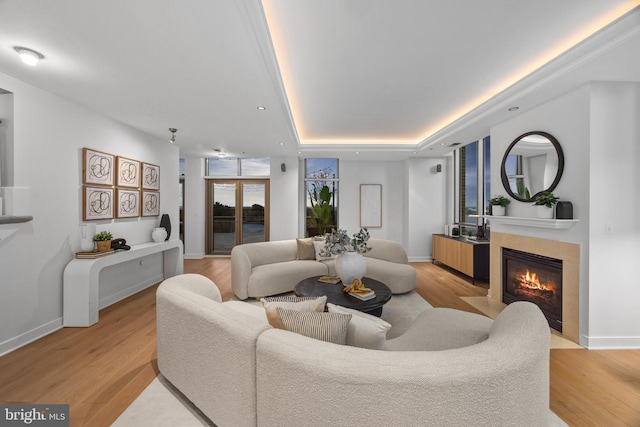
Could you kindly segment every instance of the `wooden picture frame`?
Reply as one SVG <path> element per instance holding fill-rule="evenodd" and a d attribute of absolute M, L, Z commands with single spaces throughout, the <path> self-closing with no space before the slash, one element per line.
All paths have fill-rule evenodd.
<path fill-rule="evenodd" d="M 141 177 L 142 181 L 142 189 L 147 190 L 160 190 L 160 167 L 156 165 L 148 163 L 142 162 L 142 173 Z"/>
<path fill-rule="evenodd" d="M 143 217 L 154 216 L 159 216 L 160 212 L 160 193 L 153 191 L 142 191 L 141 208 L 141 214 Z"/>
<path fill-rule="evenodd" d="M 120 156 L 116 156 L 116 160 L 117 170 L 116 186 L 121 187 L 140 188 L 140 163 L 139 161 Z"/>
<path fill-rule="evenodd" d="M 132 190 L 124 188 L 117 188 L 116 195 L 117 195 L 116 212 L 116 218 L 132 218 L 140 216 L 140 190 Z"/>
<path fill-rule="evenodd" d="M 382 184 L 360 184 L 360 228 L 382 228 Z"/>
<path fill-rule="evenodd" d="M 83 155 L 82 182 L 88 185 L 114 186 L 115 170 L 115 157 L 114 155 L 87 148 L 83 148 Z"/>
<path fill-rule="evenodd" d="M 101 220 L 112 219 L 114 215 L 114 188 L 103 187 L 83 186 L 83 221 Z"/>

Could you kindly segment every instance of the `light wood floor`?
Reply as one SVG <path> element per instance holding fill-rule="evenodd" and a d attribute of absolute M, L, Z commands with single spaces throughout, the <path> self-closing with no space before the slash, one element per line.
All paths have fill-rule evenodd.
<path fill-rule="evenodd" d="M 109 426 L 157 375 L 155 329 L 155 286 L 100 311 L 100 322 L 89 328 L 65 328 L 0 358 L 0 403 L 70 403 L 71 426 Z M 571 426 L 640 426 L 640 350 L 626 351 L 591 351 L 580 349 L 576 350 L 551 350 L 550 408 Z M 473 312 L 478 311 L 458 297 L 486 295 L 486 286 L 472 286 L 467 278 L 430 263 L 413 263 L 418 272 L 417 292 L 434 306 L 455 308 Z M 185 272 L 199 273 L 211 278 L 221 289 L 224 299 L 231 297 L 230 261 L 223 258 L 209 258 L 202 260 L 185 260 Z"/>

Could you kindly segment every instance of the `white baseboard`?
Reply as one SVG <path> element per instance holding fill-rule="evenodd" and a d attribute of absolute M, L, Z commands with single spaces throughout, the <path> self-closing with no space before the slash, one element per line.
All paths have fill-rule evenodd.
<path fill-rule="evenodd" d="M 409 262 L 432 262 L 433 260 L 433 258 L 428 256 L 420 256 L 416 257 L 412 256 L 413 257 L 409 257 Z"/>
<path fill-rule="evenodd" d="M 203 253 L 185 253 L 183 256 L 184 259 L 201 259 L 205 257 L 205 254 Z"/>
<path fill-rule="evenodd" d="M 98 305 L 100 310 L 115 303 L 124 299 L 134 294 L 155 284 L 164 280 L 164 275 L 160 274 L 140 283 L 134 285 L 107 297 L 100 299 Z"/>
<path fill-rule="evenodd" d="M 640 337 L 634 336 L 626 336 L 618 337 L 614 336 L 610 337 L 592 337 L 581 335 L 580 338 L 580 344 L 590 350 L 619 350 L 640 349 Z"/>
<path fill-rule="evenodd" d="M 0 343 L 0 357 L 28 344 L 56 331 L 63 327 L 63 318 L 61 317 L 24 333 Z"/>

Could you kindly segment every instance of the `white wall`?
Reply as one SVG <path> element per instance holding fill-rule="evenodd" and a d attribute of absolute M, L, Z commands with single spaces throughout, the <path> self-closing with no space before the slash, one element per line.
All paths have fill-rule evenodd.
<path fill-rule="evenodd" d="M 347 230 L 350 236 L 360 230 L 360 184 L 382 184 L 382 228 L 369 228 L 370 237 L 392 240 L 403 244 L 406 206 L 404 197 L 405 189 L 404 185 L 406 173 L 404 162 L 340 161 L 339 166 L 339 210 L 338 219 L 340 228 Z"/>
<path fill-rule="evenodd" d="M 202 258 L 205 254 L 205 183 L 204 179 L 205 171 L 205 162 L 203 158 L 186 157 L 185 160 L 185 175 L 184 194 L 185 198 L 184 207 L 184 220 L 185 224 L 184 235 L 185 258 L 192 258 L 197 259 Z"/>
<path fill-rule="evenodd" d="M 640 207 L 640 196 L 637 192 L 640 132 L 637 119 L 640 115 L 640 97 L 637 84 L 613 83 L 591 83 L 491 128 L 492 148 L 492 194 L 506 194 L 500 182 L 500 164 L 503 154 L 512 140 L 527 131 L 539 130 L 548 132 L 557 138 L 564 151 L 565 165 L 564 174 L 554 193 L 563 200 L 573 202 L 574 217 L 580 222 L 566 231 L 492 224 L 492 231 L 531 236 L 580 244 L 580 343 L 590 348 L 614 348 L 627 347 L 640 348 L 640 312 L 635 307 L 640 295 L 635 278 L 634 264 L 640 256 L 637 221 L 633 217 Z M 532 204 L 512 201 L 508 208 L 508 216 L 536 217 Z M 605 223 L 613 226 L 613 234 L 605 234 Z M 614 201 L 613 208 L 602 199 Z"/>
<path fill-rule="evenodd" d="M 284 240 L 298 238 L 299 216 L 301 203 L 300 198 L 299 185 L 301 181 L 299 163 L 298 158 L 286 157 L 271 157 L 271 164 L 270 189 L 270 240 Z M 282 162 L 285 164 L 286 171 L 282 173 L 281 166 Z"/>
<path fill-rule="evenodd" d="M 432 234 L 443 233 L 443 224 L 447 223 L 447 187 L 448 177 L 452 175 L 448 162 L 442 158 L 417 158 L 406 161 L 408 179 L 405 187 L 407 192 L 408 220 L 405 224 L 406 240 L 405 247 L 411 261 L 432 261 Z M 442 165 L 442 171 L 437 173 L 437 165 Z"/>
<path fill-rule="evenodd" d="M 640 223 L 637 217 L 640 207 L 640 83 L 593 83 L 591 95 L 590 194 L 589 210 L 590 214 L 589 284 L 589 323 L 588 344 L 590 348 L 634 347 L 640 349 L 640 311 L 638 305 L 640 290 L 637 265 L 640 258 Z"/>
<path fill-rule="evenodd" d="M 0 355 L 62 326 L 62 280 L 64 268 L 80 247 L 82 146 L 159 165 L 161 172 L 161 213 L 168 213 L 176 230 L 178 222 L 178 148 L 133 129 L 15 79 L 0 73 L 0 87 L 14 93 L 14 186 L 28 188 L 28 198 L 34 220 L 19 226 L 19 231 L 9 238 L 0 242 L 0 278 L 2 289 L 0 304 Z M 133 244 L 151 241 L 150 235 L 153 228 L 159 225 L 159 217 L 97 221 L 97 231 L 107 230 Z M 177 238 L 177 233 L 172 233 L 172 240 Z"/>

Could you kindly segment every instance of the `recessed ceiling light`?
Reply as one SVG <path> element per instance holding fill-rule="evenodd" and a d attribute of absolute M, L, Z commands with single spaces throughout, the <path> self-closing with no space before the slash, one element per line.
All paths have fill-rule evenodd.
<path fill-rule="evenodd" d="M 36 51 L 24 47 L 16 46 L 14 49 L 20 57 L 23 63 L 31 66 L 35 66 L 40 60 L 44 59 L 44 55 Z"/>
<path fill-rule="evenodd" d="M 280 146 L 284 146 L 286 144 L 284 142 L 280 142 L 279 144 Z"/>
<path fill-rule="evenodd" d="M 447 144 L 445 142 L 441 142 L 440 144 L 441 146 L 445 146 Z"/>
<path fill-rule="evenodd" d="M 510 111 L 516 111 L 520 108 L 518 106 L 514 106 L 512 107 L 511 107 L 507 110 Z"/>
<path fill-rule="evenodd" d="M 356 151 L 355 154 L 360 154 L 360 152 L 358 151 Z"/>
<path fill-rule="evenodd" d="M 262 106 L 258 106 L 257 109 L 261 111 L 266 110 L 266 107 Z"/>

